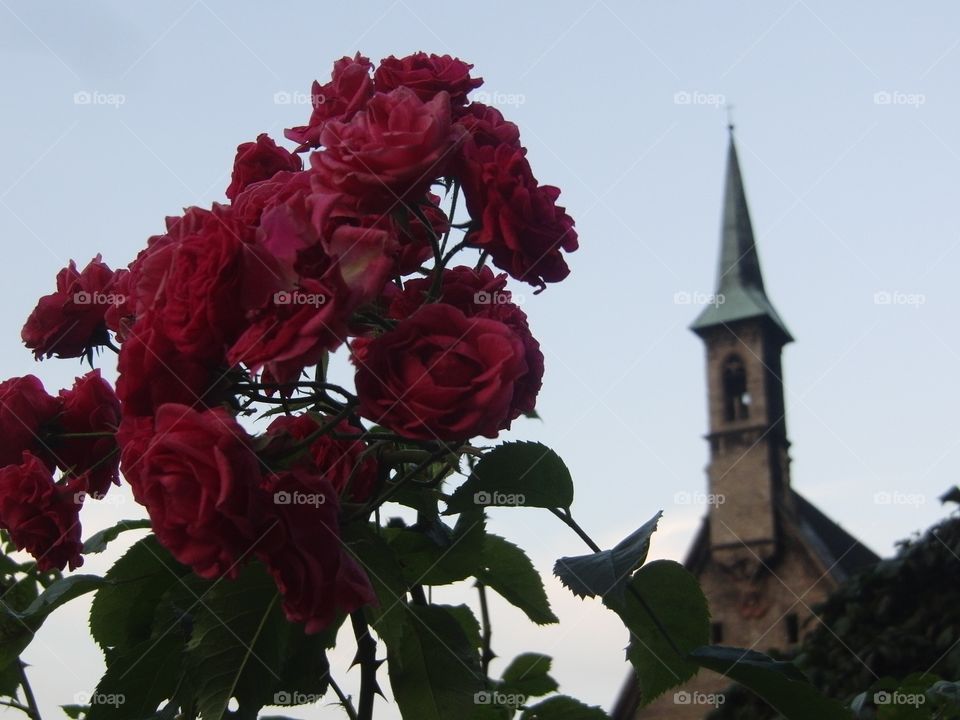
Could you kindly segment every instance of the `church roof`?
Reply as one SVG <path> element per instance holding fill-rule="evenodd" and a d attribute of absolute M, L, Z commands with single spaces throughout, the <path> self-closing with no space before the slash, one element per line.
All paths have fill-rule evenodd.
<path fill-rule="evenodd" d="M 722 216 L 721 247 L 715 294 L 718 301 L 707 305 L 691 326 L 692 331 L 698 332 L 712 326 L 723 325 L 739 320 L 758 317 L 767 317 L 784 334 L 787 342 L 793 339 L 784 323 L 766 295 L 735 144 L 731 127 Z"/>
<path fill-rule="evenodd" d="M 821 562 L 830 569 L 833 576 L 840 581 L 878 562 L 881 558 L 795 491 L 791 490 L 801 533 L 811 549 L 817 553 Z"/>
<path fill-rule="evenodd" d="M 837 582 L 842 582 L 852 575 L 878 562 L 881 558 L 832 520 L 814 505 L 794 490 L 790 488 L 794 511 L 793 516 L 784 516 L 782 520 L 793 525 L 803 543 L 822 565 L 826 573 Z M 695 573 L 709 556 L 709 516 L 705 516 L 684 562 L 688 570 Z"/>

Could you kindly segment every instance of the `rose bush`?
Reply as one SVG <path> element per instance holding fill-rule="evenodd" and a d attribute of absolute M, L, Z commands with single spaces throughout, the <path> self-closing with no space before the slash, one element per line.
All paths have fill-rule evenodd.
<path fill-rule="evenodd" d="M 543 288 L 568 276 L 565 255 L 579 247 L 574 222 L 558 201 L 560 191 L 535 179 L 517 126 L 468 95 L 482 83 L 459 58 L 418 53 L 375 64 L 359 54 L 336 61 L 329 83 L 313 83 L 311 117 L 283 134 L 298 146 L 288 151 L 264 133 L 238 146 L 225 203 L 185 209 L 117 272 L 96 257 L 80 272 L 72 260 L 26 320 L 21 339 L 37 358 L 94 358 L 94 351 L 117 352 L 116 392 L 96 369 L 53 397 L 32 374 L 0 382 L 0 527 L 7 552 L 26 551 L 32 561 L 3 556 L 4 596 L 20 587 L 0 609 L 0 695 L 40 720 L 19 656 L 49 612 L 78 595 L 95 590 L 89 629 L 105 652 L 106 670 L 94 697 L 125 698 L 67 710 L 85 720 L 254 719 L 265 705 L 297 703 L 331 692 L 352 720 L 370 720 L 379 688 L 379 649 L 384 647 L 391 689 L 405 719 L 603 718 L 604 712 L 557 694 L 548 656 L 524 653 L 493 678 L 487 592 L 497 592 L 538 624 L 556 622 L 539 576 L 522 549 L 485 529 L 488 505 L 547 508 L 590 543 L 594 556 L 560 559 L 555 572 L 578 595 L 598 596 L 631 627 L 630 657 L 650 698 L 690 676 L 697 666 L 684 654 L 707 641 L 706 605 L 680 565 L 640 575 L 655 520 L 604 554 L 572 519 L 570 475 L 557 454 L 537 443 L 475 444 L 479 437 L 497 438 L 522 415 L 534 415 L 545 368 L 544 354 L 508 280 Z M 123 521 L 81 542 L 80 507 L 101 501 L 119 479 L 118 468 L 148 520 Z M 326 655 L 347 617 L 356 639 L 359 693 L 346 693 L 333 677 Z M 134 529 L 148 530 L 103 577 L 59 574 Z M 447 585 L 473 578 L 480 609 L 434 601 Z M 353 389 L 331 381 L 337 352 L 353 364 Z M 667 620 L 651 624 L 636 603 L 642 589 Z"/>

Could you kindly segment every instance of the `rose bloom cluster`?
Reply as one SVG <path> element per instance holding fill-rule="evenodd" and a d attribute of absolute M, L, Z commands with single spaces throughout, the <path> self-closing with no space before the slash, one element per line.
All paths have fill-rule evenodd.
<path fill-rule="evenodd" d="M 58 274 L 56 292 L 41 299 L 23 329 L 23 341 L 38 357 L 89 357 L 103 346 L 119 351 L 116 396 L 95 371 L 52 399 L 32 376 L 4 382 L 0 424 L 6 438 L 0 479 L 0 526 L 45 566 L 80 563 L 76 489 L 101 492 L 116 478 L 116 457 L 137 501 L 147 508 L 156 537 L 176 558 L 204 578 L 233 577 L 248 560 L 262 561 L 279 586 L 287 617 L 317 632 L 337 615 L 373 601 L 372 585 L 340 540 L 341 509 L 374 502 L 388 470 L 366 443 L 362 418 L 411 441 L 461 443 L 478 436 L 495 437 L 521 414 L 533 412 L 543 373 L 543 356 L 523 313 L 506 289 L 508 276 L 541 290 L 569 273 L 563 254 L 578 248 L 573 220 L 557 202 L 559 190 L 534 178 L 517 128 L 495 109 L 467 98 L 482 83 L 459 58 L 418 53 L 373 64 L 360 54 L 336 61 L 329 83 L 314 83 L 312 112 L 306 124 L 284 132 L 296 147 L 290 152 L 265 134 L 238 147 L 225 204 L 190 208 L 167 223 L 126 268 L 113 271 L 97 257 L 79 272 L 73 263 Z M 236 419 L 256 402 L 287 405 L 342 346 L 355 366 L 355 390 L 339 413 L 328 404 L 277 416 L 261 435 L 253 436 Z M 477 251 L 469 265 L 446 267 L 460 249 Z M 453 230 L 463 234 L 459 245 L 446 249 Z M 469 218 L 454 219 L 459 198 Z M 66 472 L 58 483 L 51 478 L 57 466 Z"/>

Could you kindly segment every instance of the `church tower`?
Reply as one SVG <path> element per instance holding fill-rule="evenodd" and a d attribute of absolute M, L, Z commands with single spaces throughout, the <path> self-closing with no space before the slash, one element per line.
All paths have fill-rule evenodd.
<path fill-rule="evenodd" d="M 706 356 L 710 460 L 708 470 L 708 485 L 710 498 L 710 549 L 715 560 L 748 574 L 755 571 L 759 562 L 772 559 L 780 548 L 777 510 L 789 500 L 789 463 L 781 357 L 783 347 L 793 339 L 766 294 L 731 127 L 723 203 L 720 253 L 715 294 L 691 327 L 704 341 Z"/>
<path fill-rule="evenodd" d="M 794 340 L 766 292 L 731 127 L 721 214 L 720 254 L 714 297 L 690 326 L 705 346 L 709 460 L 707 468 L 708 508 L 684 564 L 696 576 L 707 599 L 711 616 L 711 643 L 763 651 L 794 651 L 817 622 L 812 609 L 852 574 L 880 559 L 792 488 L 781 357 L 784 346 Z M 703 669 L 685 685 L 647 703 L 632 671 L 611 713 L 613 720 L 702 720 L 714 707 L 697 701 L 721 693 L 732 683 L 722 676 Z"/>

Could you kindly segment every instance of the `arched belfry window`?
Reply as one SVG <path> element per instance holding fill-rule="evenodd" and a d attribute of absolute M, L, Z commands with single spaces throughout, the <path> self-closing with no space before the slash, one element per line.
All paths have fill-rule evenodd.
<path fill-rule="evenodd" d="M 722 374 L 723 397 L 724 407 L 724 416 L 726 421 L 734 421 L 749 418 L 750 396 L 747 390 L 747 382 L 745 366 L 741 358 L 736 355 L 732 355 L 723 363 Z"/>

